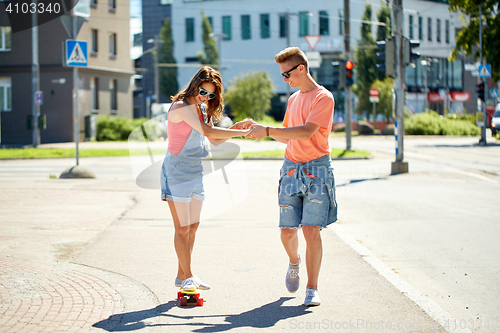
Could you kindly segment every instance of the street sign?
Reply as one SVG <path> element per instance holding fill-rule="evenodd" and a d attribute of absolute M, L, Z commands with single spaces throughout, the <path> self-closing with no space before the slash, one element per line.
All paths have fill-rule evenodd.
<path fill-rule="evenodd" d="M 479 65 L 478 70 L 478 76 L 481 78 L 487 78 L 491 77 L 491 65 L 487 64 L 485 65 Z"/>
<path fill-rule="evenodd" d="M 379 96 L 379 90 L 375 88 L 371 88 L 369 92 L 370 96 L 377 97 Z"/>
<path fill-rule="evenodd" d="M 36 91 L 35 94 L 35 104 L 38 105 L 42 105 L 43 103 L 43 92 L 41 91 Z"/>
<path fill-rule="evenodd" d="M 306 42 L 307 42 L 310 48 L 310 49 L 314 51 L 321 37 L 320 35 L 305 35 Z"/>
<path fill-rule="evenodd" d="M 490 93 L 491 98 L 498 98 L 498 90 L 496 89 L 492 89 L 491 88 Z"/>
<path fill-rule="evenodd" d="M 369 99 L 370 102 L 373 103 L 378 103 L 379 101 L 379 97 L 377 96 L 370 96 Z"/>
<path fill-rule="evenodd" d="M 87 41 L 66 40 L 66 66 L 70 66 L 87 67 L 88 63 L 87 45 Z"/>
<path fill-rule="evenodd" d="M 309 51 L 305 53 L 308 60 L 309 66 L 311 68 L 318 68 L 321 66 L 322 58 L 320 52 L 314 51 Z"/>

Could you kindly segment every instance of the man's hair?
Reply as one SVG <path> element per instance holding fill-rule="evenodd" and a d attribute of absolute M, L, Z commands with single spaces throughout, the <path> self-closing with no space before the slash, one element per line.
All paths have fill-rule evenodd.
<path fill-rule="evenodd" d="M 276 54 L 274 58 L 276 63 L 281 64 L 285 62 L 291 63 L 289 64 L 291 65 L 296 65 L 301 63 L 305 64 L 306 70 L 308 70 L 308 62 L 307 57 L 303 51 L 298 47 L 289 47 Z"/>

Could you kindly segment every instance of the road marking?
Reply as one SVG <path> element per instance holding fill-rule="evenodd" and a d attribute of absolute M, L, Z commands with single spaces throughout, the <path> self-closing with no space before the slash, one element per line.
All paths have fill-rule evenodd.
<path fill-rule="evenodd" d="M 495 183 L 497 183 L 498 182 L 487 177 L 470 172 L 464 171 L 457 169 L 453 168 L 449 168 L 450 171 L 461 174 L 476 178 L 490 182 Z"/>
<path fill-rule="evenodd" d="M 393 285 L 418 306 L 434 320 L 438 322 L 440 326 L 448 332 L 453 333 L 472 333 L 471 330 L 458 328 L 444 327 L 445 323 L 453 323 L 460 322 L 444 310 L 437 304 L 414 288 L 408 283 L 393 271 L 374 254 L 368 249 L 356 241 L 342 226 L 337 223 L 335 223 L 329 226 L 343 241 L 353 249 L 368 263 Z"/>

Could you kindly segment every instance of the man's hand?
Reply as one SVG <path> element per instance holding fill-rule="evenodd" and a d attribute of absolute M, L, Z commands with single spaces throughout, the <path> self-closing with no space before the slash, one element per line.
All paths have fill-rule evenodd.
<path fill-rule="evenodd" d="M 229 128 L 232 129 L 238 129 L 240 130 L 249 129 L 252 125 L 257 124 L 254 120 L 250 118 L 247 118 L 243 120 L 234 124 L 234 125 Z"/>
<path fill-rule="evenodd" d="M 258 124 L 254 124 L 250 127 L 254 129 L 250 136 L 250 137 L 258 140 L 263 138 L 267 136 L 266 127 L 262 125 Z"/>

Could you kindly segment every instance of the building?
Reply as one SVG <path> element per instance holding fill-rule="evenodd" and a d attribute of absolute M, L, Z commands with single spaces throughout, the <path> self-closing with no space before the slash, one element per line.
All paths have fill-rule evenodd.
<path fill-rule="evenodd" d="M 258 0 L 249 1 L 221 0 L 204 1 L 200 0 L 172 0 L 172 25 L 175 48 L 175 59 L 179 65 L 178 74 L 179 87 L 185 85 L 197 69 L 186 65 L 197 63 L 197 52 L 203 50 L 201 35 L 201 9 L 209 19 L 219 47 L 222 67 L 221 71 L 226 89 L 232 79 L 244 73 L 260 70 L 268 72 L 281 99 L 282 106 L 286 101 L 288 85 L 284 83 L 273 58 L 276 53 L 288 46 L 298 46 L 306 52 L 319 51 L 322 60 L 320 66 L 311 70 L 319 84 L 331 89 L 333 79 L 331 62 L 344 53 L 344 4 L 340 1 L 319 0 L 306 2 L 299 0 L 278 0 L 274 1 Z M 423 56 L 407 69 L 406 76 L 408 91 L 408 106 L 415 112 L 421 112 L 423 108 L 423 101 L 426 94 L 422 68 L 422 59 L 427 61 L 427 91 L 438 92 L 442 89 L 449 91 L 463 91 L 464 86 L 463 63 L 461 59 L 451 63 L 446 60 L 454 46 L 454 38 L 461 25 L 458 14 L 449 12 L 447 4 L 443 1 L 425 1 L 409 0 L 404 2 L 404 33 L 406 37 L 420 40 L 421 46 L 418 50 Z M 351 3 L 350 12 L 350 40 L 351 50 L 355 49 L 357 40 L 360 36 L 361 18 L 366 6 L 356 3 Z M 374 15 L 372 20 L 376 21 L 375 13 L 382 7 L 380 1 L 369 0 L 365 3 L 371 3 Z M 305 35 L 315 35 L 320 37 L 317 46 L 309 45 Z M 427 105 L 438 110 L 444 102 Z M 460 109 L 464 104 L 452 104 L 454 109 Z M 375 37 L 377 25 L 373 22 L 372 31 Z"/>
<path fill-rule="evenodd" d="M 168 17 L 171 17 L 171 6 L 172 0 L 142 0 L 143 38 L 143 47 L 144 53 L 141 59 L 142 75 L 143 75 L 142 82 L 143 91 L 144 95 L 142 113 L 136 116 L 144 117 L 150 114 L 146 110 L 150 108 L 151 103 L 155 102 L 154 98 L 155 90 L 154 78 L 155 72 L 153 54 L 146 51 L 151 49 L 154 46 L 153 39 L 158 36 L 163 25 L 163 21 Z M 169 98 L 160 94 L 160 103 L 166 103 L 171 102 Z"/>
<path fill-rule="evenodd" d="M 79 69 L 79 139 L 83 140 L 91 138 L 93 134 L 89 129 L 89 116 L 101 114 L 132 117 L 132 100 L 131 77 L 134 73 L 130 56 L 129 25 L 129 0 L 90 0 L 90 17 L 80 28 L 77 40 L 88 41 L 88 67 Z M 41 143 L 66 142 L 74 141 L 73 84 L 73 69 L 64 66 L 63 42 L 72 37 L 60 17 L 39 26 L 39 46 L 40 86 L 44 96 L 40 114 L 46 116 L 46 128 L 40 132 Z M 3 40 L 7 41 L 0 50 L 0 84 L 8 102 L 2 107 L 1 118 L 1 145 L 24 145 L 32 143 L 32 130 L 27 128 L 27 120 L 32 111 L 31 73 L 32 61 L 32 46 L 31 30 L 26 30 L 15 33 L 11 32 L 8 18 L 5 12 L 0 12 L 0 30 Z"/>

